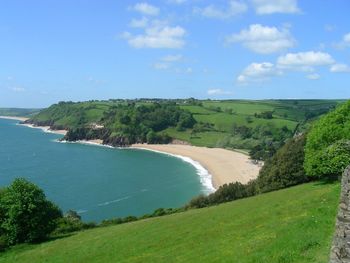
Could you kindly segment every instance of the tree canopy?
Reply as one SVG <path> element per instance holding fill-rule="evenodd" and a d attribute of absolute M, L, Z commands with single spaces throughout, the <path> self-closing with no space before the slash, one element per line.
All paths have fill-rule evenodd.
<path fill-rule="evenodd" d="M 305 149 L 305 160 L 304 165 L 307 175 L 314 177 L 320 177 L 340 175 L 345 168 L 350 164 L 350 100 L 344 104 L 340 106 L 335 110 L 322 117 L 319 121 L 314 124 L 307 138 L 307 141 Z"/>
<path fill-rule="evenodd" d="M 8 187 L 4 188 L 0 193 L 0 236 L 5 237 L 7 241 L 10 245 L 26 242 L 34 242 L 39 241 L 47 237 L 50 232 L 53 231 L 56 225 L 56 220 L 62 216 L 60 209 L 54 204 L 46 199 L 44 192 L 37 186 L 24 179 L 15 179 L 13 183 Z"/>

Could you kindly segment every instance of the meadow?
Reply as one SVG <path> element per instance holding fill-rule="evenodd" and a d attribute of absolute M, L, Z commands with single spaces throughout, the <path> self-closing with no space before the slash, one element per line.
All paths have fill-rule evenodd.
<path fill-rule="evenodd" d="M 0 254 L 0 263 L 13 262 L 42 262 L 236 262 L 240 263 L 265 262 L 327 262 L 330 249 L 338 203 L 340 184 L 336 183 L 313 182 L 281 190 L 207 208 L 197 209 L 171 215 L 138 221 L 121 225 L 104 227 L 88 230 L 57 238 L 45 243 L 33 245 L 20 245 Z"/>

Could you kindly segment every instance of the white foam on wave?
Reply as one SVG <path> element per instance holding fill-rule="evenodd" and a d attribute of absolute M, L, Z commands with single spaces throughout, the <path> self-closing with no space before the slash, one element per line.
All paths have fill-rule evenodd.
<path fill-rule="evenodd" d="M 99 204 L 97 205 L 100 206 L 106 206 L 110 204 L 120 202 L 124 200 L 128 199 L 132 196 L 127 196 L 125 197 L 109 201 Z"/>
<path fill-rule="evenodd" d="M 81 144 L 95 146 L 103 147 L 108 148 L 118 148 L 116 147 L 115 147 L 108 145 L 98 143 L 89 141 L 82 140 L 74 141 L 58 140 L 54 140 L 55 142 L 62 143 L 77 144 Z"/>
<path fill-rule="evenodd" d="M 51 130 L 49 126 L 36 126 L 32 124 L 20 123 L 16 123 L 16 125 L 24 126 L 29 128 L 38 129 L 42 130 L 44 133 L 59 134 L 61 135 L 63 134 L 56 132 L 58 131 L 52 130 Z"/>
<path fill-rule="evenodd" d="M 178 158 L 190 164 L 194 167 L 195 167 L 196 171 L 199 176 L 200 182 L 204 187 L 203 191 L 205 194 L 209 194 L 216 191 L 216 190 L 213 185 L 212 180 L 212 176 L 207 169 L 206 169 L 198 162 L 188 157 L 180 155 L 169 153 L 147 148 L 137 147 L 138 148 L 131 147 L 131 149 L 138 149 L 150 151 L 159 153 Z"/>

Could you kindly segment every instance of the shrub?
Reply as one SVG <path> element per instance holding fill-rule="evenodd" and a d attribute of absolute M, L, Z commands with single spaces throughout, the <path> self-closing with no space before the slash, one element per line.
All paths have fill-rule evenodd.
<path fill-rule="evenodd" d="M 325 177 L 329 176 L 340 175 L 346 166 L 350 164 L 350 157 L 348 149 L 349 149 L 347 140 L 350 140 L 350 100 L 344 104 L 340 106 L 335 110 L 327 114 L 314 124 L 308 136 L 305 151 L 305 161 L 304 165 L 307 175 L 314 177 Z"/>
<path fill-rule="evenodd" d="M 9 244 L 11 245 L 19 243 L 40 241 L 47 237 L 52 232 L 56 226 L 56 220 L 62 216 L 62 213 L 56 205 L 46 199 L 44 192 L 40 188 L 24 179 L 15 179 L 13 183 L 3 191 L 0 197 L 1 227 L 0 231 L 7 239 Z"/>
<path fill-rule="evenodd" d="M 291 139 L 283 146 L 279 149 L 273 157 L 267 160 L 261 170 L 257 179 L 257 186 L 260 192 L 266 192 L 279 189 L 298 184 L 305 182 L 309 180 L 305 173 L 303 165 L 304 161 L 304 148 L 306 141 L 306 136 L 302 134 L 302 136 Z"/>

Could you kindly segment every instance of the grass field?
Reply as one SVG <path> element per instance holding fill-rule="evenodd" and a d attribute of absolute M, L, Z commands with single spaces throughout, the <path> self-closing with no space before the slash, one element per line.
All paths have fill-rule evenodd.
<path fill-rule="evenodd" d="M 16 247 L 0 255 L 0 262 L 135 262 L 235 262 L 240 263 L 305 262 L 327 262 L 333 233 L 339 193 L 340 188 L 339 183 L 326 184 L 317 182 L 302 185 L 209 208 L 193 210 L 187 212 L 120 225 L 89 230 L 37 245 L 24 245 Z"/>

